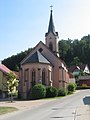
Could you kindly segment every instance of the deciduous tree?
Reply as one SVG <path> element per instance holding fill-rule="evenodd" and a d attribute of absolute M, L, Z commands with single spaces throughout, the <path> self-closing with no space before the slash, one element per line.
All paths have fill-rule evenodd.
<path fill-rule="evenodd" d="M 7 82 L 8 90 L 8 94 L 10 95 L 10 99 L 12 103 L 13 101 L 13 95 L 17 92 L 18 80 L 16 80 L 16 77 L 14 73 L 12 72 L 8 74 L 7 77 Z"/>

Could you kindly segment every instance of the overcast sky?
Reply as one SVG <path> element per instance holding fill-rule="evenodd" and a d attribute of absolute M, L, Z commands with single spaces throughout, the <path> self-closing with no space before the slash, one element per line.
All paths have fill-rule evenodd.
<path fill-rule="evenodd" d="M 57 31 L 59 34 L 59 39 L 65 39 L 67 40 L 68 38 L 73 39 L 80 39 L 84 36 L 90 34 L 90 0 L 0 0 L 0 60 L 2 60 L 6 58 L 21 52 L 22 51 L 26 50 L 29 48 L 33 47 L 40 41 L 45 42 L 45 33 L 47 32 L 48 28 L 49 21 L 50 15 L 50 6 L 52 3 L 53 7 L 53 16 L 56 33 Z"/>

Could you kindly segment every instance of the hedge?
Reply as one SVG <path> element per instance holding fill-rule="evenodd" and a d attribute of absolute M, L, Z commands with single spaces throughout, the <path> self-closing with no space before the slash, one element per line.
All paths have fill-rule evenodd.
<path fill-rule="evenodd" d="M 47 98 L 56 97 L 58 95 L 58 91 L 57 88 L 56 88 L 52 86 L 53 87 L 50 86 L 46 88 L 46 96 Z"/>
<path fill-rule="evenodd" d="M 74 92 L 76 88 L 76 84 L 74 83 L 69 83 L 68 87 L 67 88 L 69 93 L 73 93 Z"/>
<path fill-rule="evenodd" d="M 58 96 L 66 96 L 67 95 L 67 91 L 64 89 L 62 88 L 58 90 Z"/>
<path fill-rule="evenodd" d="M 46 87 L 44 85 L 40 84 L 36 84 L 32 89 L 32 99 L 40 99 L 45 98 L 46 94 Z"/>

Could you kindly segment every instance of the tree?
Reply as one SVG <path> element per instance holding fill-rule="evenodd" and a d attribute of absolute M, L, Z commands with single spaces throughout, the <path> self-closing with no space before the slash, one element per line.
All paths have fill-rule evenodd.
<path fill-rule="evenodd" d="M 65 57 L 69 48 L 70 48 L 70 44 L 71 40 L 66 41 L 68 40 L 62 40 L 58 42 L 59 50 L 59 54 L 62 59 L 65 60 Z"/>
<path fill-rule="evenodd" d="M 73 59 L 73 40 L 72 40 L 68 38 L 68 40 L 60 40 L 58 44 L 59 52 L 60 58 L 65 61 L 68 66 L 70 66 L 71 63 Z"/>
<path fill-rule="evenodd" d="M 29 49 L 23 52 L 19 53 L 16 55 L 12 55 L 12 56 L 7 58 L 2 61 L 2 63 L 10 69 L 10 70 L 15 71 L 19 71 L 20 67 L 20 62 L 31 52 L 32 48 L 29 48 Z"/>
<path fill-rule="evenodd" d="M 70 64 L 75 65 L 79 65 L 80 63 L 80 59 L 78 57 L 74 57 L 72 63 Z"/>
<path fill-rule="evenodd" d="M 65 63 L 69 66 L 73 65 L 71 64 L 72 62 L 75 58 L 76 57 L 78 57 L 80 61 L 80 63 L 87 64 L 88 64 L 89 68 L 90 66 L 90 54 L 89 56 L 90 52 L 90 35 L 88 35 L 83 37 L 82 36 L 81 40 L 76 39 L 72 40 L 71 39 L 65 40 L 63 39 L 58 42 L 59 54 L 61 59 L 65 61 Z M 6 66 L 13 71 L 19 71 L 20 67 L 20 62 L 31 52 L 32 48 L 29 48 L 29 49 L 23 52 L 19 53 L 16 55 L 12 55 L 12 56 L 8 58 L 3 60 L 2 63 Z"/>
<path fill-rule="evenodd" d="M 7 81 L 8 91 L 9 96 L 10 94 L 10 99 L 12 103 L 13 101 L 13 95 L 17 92 L 18 80 L 16 80 L 16 77 L 14 73 L 12 72 L 10 72 L 7 76 Z"/>

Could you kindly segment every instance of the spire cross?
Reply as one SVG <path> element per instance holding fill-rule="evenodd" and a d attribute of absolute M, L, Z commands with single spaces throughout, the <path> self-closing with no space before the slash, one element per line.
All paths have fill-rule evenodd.
<path fill-rule="evenodd" d="M 51 6 L 51 11 L 53 7 L 51 4 L 50 8 Z"/>

